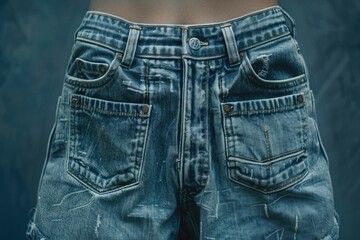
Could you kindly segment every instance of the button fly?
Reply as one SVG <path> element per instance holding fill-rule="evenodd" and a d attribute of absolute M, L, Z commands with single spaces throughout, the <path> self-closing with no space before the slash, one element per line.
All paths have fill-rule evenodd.
<path fill-rule="evenodd" d="M 201 47 L 201 43 L 199 39 L 195 37 L 194 37 L 190 39 L 189 40 L 189 45 L 192 49 L 196 50 L 200 48 Z"/>

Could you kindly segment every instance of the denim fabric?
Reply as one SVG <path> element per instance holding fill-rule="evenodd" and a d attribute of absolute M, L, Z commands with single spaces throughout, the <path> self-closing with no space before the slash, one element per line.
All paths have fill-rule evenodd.
<path fill-rule="evenodd" d="M 314 96 L 311 89 L 306 65 L 295 37 L 295 26 L 290 16 L 278 5 L 223 22 L 184 25 L 178 24 L 155 24 L 137 23 L 102 12 L 88 11 L 74 36 L 74 43 L 66 71 L 61 94 L 58 99 L 55 121 L 50 134 L 43 171 L 39 183 L 37 205 L 28 226 L 27 235 L 29 239 L 282 239 L 338 239 L 339 217 L 334 209 L 332 185 L 329 170 L 329 161 L 318 130 Z"/>

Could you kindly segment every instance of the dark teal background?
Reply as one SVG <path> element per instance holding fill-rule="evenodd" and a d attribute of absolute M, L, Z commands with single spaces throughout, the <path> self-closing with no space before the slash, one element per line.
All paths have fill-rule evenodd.
<path fill-rule="evenodd" d="M 25 239 L 25 231 L 31 208 L 35 205 L 37 187 L 45 157 L 48 137 L 54 121 L 57 98 L 61 91 L 66 66 L 73 42 L 73 36 L 88 7 L 88 1 L 80 0 L 0 0 L 0 193 L 0 239 Z M 296 21 L 296 35 L 308 66 L 311 80 L 311 86 L 315 93 L 317 105 L 318 122 L 322 138 L 330 160 L 330 171 L 333 182 L 335 198 L 335 206 L 341 218 L 340 239 L 358 239 L 360 232 L 360 150 L 360 0 L 340 0 L 283 0 L 279 3 Z"/>

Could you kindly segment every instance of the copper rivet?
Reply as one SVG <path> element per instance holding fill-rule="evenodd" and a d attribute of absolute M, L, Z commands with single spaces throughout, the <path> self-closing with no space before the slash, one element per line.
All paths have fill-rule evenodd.
<path fill-rule="evenodd" d="M 231 105 L 227 104 L 226 103 L 223 107 L 224 111 L 226 112 L 230 112 L 231 110 Z"/>
<path fill-rule="evenodd" d="M 77 103 L 78 101 L 78 100 L 77 96 L 72 96 L 71 99 L 72 103 Z"/>
<path fill-rule="evenodd" d="M 299 103 L 303 103 L 304 100 L 303 95 L 299 95 L 297 96 L 297 100 Z"/>
<path fill-rule="evenodd" d="M 100 68 L 100 72 L 103 73 L 105 73 L 107 69 L 105 66 L 101 66 Z"/>
<path fill-rule="evenodd" d="M 149 107 L 147 105 L 143 105 L 145 106 L 142 106 L 142 110 L 143 114 L 147 114 L 149 111 Z"/>
<path fill-rule="evenodd" d="M 245 53 L 243 51 L 239 53 L 240 55 L 240 57 L 244 57 L 245 55 Z"/>

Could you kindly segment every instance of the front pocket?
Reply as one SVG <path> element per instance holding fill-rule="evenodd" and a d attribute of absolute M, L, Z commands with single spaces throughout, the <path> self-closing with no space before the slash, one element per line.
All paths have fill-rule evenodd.
<path fill-rule="evenodd" d="M 71 94 L 70 105 L 70 137 L 69 156 L 67 166 L 68 173 L 85 185 L 98 193 L 103 193 L 134 185 L 139 182 L 143 161 L 144 153 L 151 110 L 151 105 L 144 104 L 117 102 L 105 100 L 77 94 Z"/>
<path fill-rule="evenodd" d="M 243 68 L 247 79 L 252 83 L 258 86 L 270 89 L 285 89 L 300 85 L 307 81 L 307 69 L 306 64 L 300 52 L 300 49 L 295 39 L 293 39 L 289 34 L 280 38 L 277 38 L 266 43 L 250 48 L 244 52 L 244 59 Z"/>
<path fill-rule="evenodd" d="M 117 54 L 110 63 L 99 63 L 91 62 L 78 58 L 74 61 L 74 65 L 71 66 L 69 72 L 66 73 L 65 77 L 65 81 L 68 85 L 73 86 L 87 88 L 95 88 L 100 87 L 106 84 L 111 81 L 114 77 L 120 65 L 118 56 L 122 56 Z"/>
<path fill-rule="evenodd" d="M 308 173 L 307 166 L 306 141 L 307 136 L 307 111 L 305 107 L 306 101 L 303 93 L 298 93 L 276 98 L 222 103 L 223 123 L 225 138 L 228 172 L 230 179 L 238 183 L 265 193 L 271 193 L 285 188 L 295 183 Z"/>
<path fill-rule="evenodd" d="M 68 63 L 65 75 L 65 81 L 68 85 L 77 87 L 88 88 L 95 88 L 100 87 L 106 84 L 112 80 L 115 76 L 120 66 L 120 62 L 123 56 L 122 54 L 113 50 L 97 44 L 78 40 L 74 44 L 72 50 Z"/>
<path fill-rule="evenodd" d="M 70 68 L 67 74 L 75 78 L 80 78 L 84 80 L 91 80 L 99 78 L 104 75 L 107 71 L 109 67 L 109 63 L 95 62 L 90 61 L 80 58 L 76 58 Z"/>

